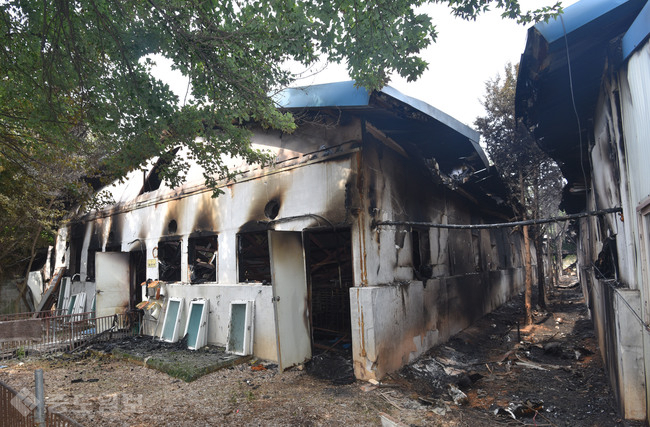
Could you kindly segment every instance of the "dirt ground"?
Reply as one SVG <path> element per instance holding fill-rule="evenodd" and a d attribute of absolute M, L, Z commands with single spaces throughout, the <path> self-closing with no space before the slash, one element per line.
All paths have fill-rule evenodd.
<path fill-rule="evenodd" d="M 349 380 L 350 367 L 341 356 L 315 358 L 315 364 L 280 373 L 275 365 L 254 360 L 214 372 L 188 383 L 142 365 L 89 351 L 3 362 L 0 379 L 18 390 L 33 390 L 33 370 L 44 369 L 46 403 L 86 426 L 137 426 L 162 425 L 185 426 L 217 425 L 276 426 L 382 425 L 455 426 L 535 425 L 540 426 L 643 426 L 640 422 L 623 421 L 619 416 L 605 374 L 590 321 L 578 286 L 554 290 L 548 312 L 536 312 L 535 325 L 528 329 L 516 326 L 524 320 L 522 296 L 517 297 L 441 346 L 436 347 L 412 364 L 385 378 L 378 384 Z"/>

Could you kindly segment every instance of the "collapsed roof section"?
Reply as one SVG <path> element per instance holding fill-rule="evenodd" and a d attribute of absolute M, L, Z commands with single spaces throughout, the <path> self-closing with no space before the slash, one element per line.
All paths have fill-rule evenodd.
<path fill-rule="evenodd" d="M 540 147 L 558 162 L 568 183 L 564 201 L 566 208 L 570 210 L 580 209 L 584 204 L 584 190 L 587 184 L 589 164 L 588 147 L 590 123 L 594 116 L 602 76 L 606 62 L 616 66 L 624 59 L 621 39 L 648 0 L 583 0 L 565 9 L 563 14 L 547 23 L 540 23 L 530 28 L 525 49 L 520 62 L 516 96 L 516 113 L 534 130 Z"/>
<path fill-rule="evenodd" d="M 346 81 L 299 88 L 290 88 L 279 93 L 276 99 L 282 108 L 295 111 L 321 109 L 335 109 L 348 111 L 361 118 L 387 138 L 398 145 L 408 154 L 425 158 L 434 158 L 443 172 L 449 175 L 455 170 L 463 166 L 470 167 L 476 171 L 484 169 L 488 166 L 487 158 L 478 143 L 479 133 L 443 112 L 424 102 L 407 96 L 390 87 L 385 87 L 379 91 L 369 92 L 364 88 L 355 86 L 354 81 Z"/>

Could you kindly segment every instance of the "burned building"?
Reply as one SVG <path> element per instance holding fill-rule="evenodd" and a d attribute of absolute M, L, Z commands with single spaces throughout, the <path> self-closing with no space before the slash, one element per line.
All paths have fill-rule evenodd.
<path fill-rule="evenodd" d="M 236 180 L 219 184 L 223 193 L 214 199 L 197 165 L 189 168 L 185 185 L 171 189 L 156 176 L 156 161 L 152 161 L 148 172 L 134 171 L 122 182 L 109 187 L 116 204 L 83 214 L 59 233 L 57 262 L 68 266 L 68 274 L 82 279 L 71 282 L 71 293 L 86 293 L 86 310 L 94 304 L 98 316 L 141 307 L 147 311 L 143 332 L 172 341 L 188 333 L 188 345 L 215 344 L 276 362 L 283 368 L 307 361 L 318 349 L 340 341 L 350 343 L 356 378 L 378 378 L 397 369 L 501 304 L 524 286 L 523 240 L 517 231 L 497 229 L 481 230 L 379 225 L 385 220 L 444 224 L 477 224 L 509 221 L 512 214 L 502 203 L 504 189 L 489 166 L 475 131 L 429 105 L 388 88 L 371 93 L 348 82 L 285 90 L 277 101 L 297 118 L 298 128 L 292 135 L 256 127 L 252 139 L 253 147 L 272 151 L 274 164 L 264 167 L 238 164 L 236 159 L 227 159 L 229 167 L 241 171 Z"/>
<path fill-rule="evenodd" d="M 650 4 L 645 0 L 597 1 L 583 0 L 565 9 L 557 19 L 535 25 L 529 30 L 527 44 L 520 64 L 516 97 L 517 114 L 534 129 L 541 148 L 558 162 L 568 182 L 563 196 L 563 208 L 571 213 L 588 212 L 607 209 L 620 210 L 604 216 L 585 217 L 577 223 L 579 277 L 593 320 L 605 366 L 620 409 L 626 418 L 648 420 L 650 367 L 650 280 L 648 275 L 650 224 L 650 173 L 646 163 L 650 158 L 648 139 L 650 135 Z"/>

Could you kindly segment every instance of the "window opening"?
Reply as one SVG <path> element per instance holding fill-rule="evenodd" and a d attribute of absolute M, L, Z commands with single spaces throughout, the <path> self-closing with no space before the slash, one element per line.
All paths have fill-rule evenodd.
<path fill-rule="evenodd" d="M 97 251 L 98 253 L 98 248 L 94 248 L 89 247 L 88 251 L 87 264 L 87 268 L 86 275 L 87 273 L 86 281 L 94 282 L 95 280 L 95 256 Z"/>
<path fill-rule="evenodd" d="M 144 183 L 139 195 L 157 190 L 163 182 L 163 170 L 172 164 L 173 159 L 176 155 L 180 148 L 179 146 L 161 155 L 147 176 L 144 171 L 145 176 Z"/>
<path fill-rule="evenodd" d="M 267 231 L 242 233 L 237 236 L 238 242 L 238 254 L 239 282 L 254 282 L 271 283 L 270 256 Z"/>
<path fill-rule="evenodd" d="M 216 274 L 218 239 L 216 235 L 210 236 L 190 237 L 188 241 L 188 245 L 190 272 L 190 283 L 216 282 L 217 278 Z"/>
<path fill-rule="evenodd" d="M 411 232 L 412 254 L 412 261 L 416 280 L 425 280 L 432 277 L 433 271 L 431 264 L 431 259 L 429 237 L 429 233 L 428 229 L 413 229 Z"/>
<path fill-rule="evenodd" d="M 159 242 L 157 252 L 158 256 L 159 278 L 160 280 L 168 282 L 177 282 L 181 280 L 181 240 L 168 240 Z"/>
<path fill-rule="evenodd" d="M 134 309 L 142 300 L 143 293 L 141 284 L 147 280 L 146 273 L 146 252 L 144 243 L 140 243 L 139 249 L 136 249 L 130 252 L 130 267 L 131 271 L 130 286 L 130 308 Z"/>
<path fill-rule="evenodd" d="M 71 245 L 71 252 L 72 254 L 71 259 L 72 263 L 70 271 L 70 274 L 73 276 L 80 274 L 81 258 L 81 245 L 77 242 L 73 241 Z"/>

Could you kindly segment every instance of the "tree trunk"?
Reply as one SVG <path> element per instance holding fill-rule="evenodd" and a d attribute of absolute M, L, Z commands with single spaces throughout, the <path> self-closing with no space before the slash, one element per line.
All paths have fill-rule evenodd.
<path fill-rule="evenodd" d="M 28 285 L 27 287 L 30 272 L 35 258 L 36 252 L 36 247 L 40 234 L 43 229 L 43 224 L 39 223 L 33 240 L 31 249 L 30 258 L 26 271 L 24 282 L 22 288 L 18 285 L 17 285 L 20 292 L 20 296 L 24 301 L 26 305 L 34 311 L 35 309 L 33 305 L 27 299 L 25 295 Z M 48 213 L 52 207 L 54 203 L 54 199 L 51 199 L 47 209 Z"/>
<path fill-rule="evenodd" d="M 543 240 L 543 235 L 540 228 L 538 228 L 535 238 L 535 246 L 537 257 L 537 264 L 538 286 L 538 304 L 540 308 L 545 310 L 547 308 L 545 287 L 546 277 L 544 265 Z"/>
<path fill-rule="evenodd" d="M 530 326 L 533 322 L 532 309 L 532 266 L 530 248 L 529 230 L 528 225 L 523 225 L 524 249 L 525 282 L 525 305 L 526 317 L 525 324 Z M 520 198 L 520 203 L 524 206 L 522 216 L 523 221 L 527 219 L 526 210 L 526 203 L 524 183 L 523 173 L 520 168 L 518 175 Z"/>
<path fill-rule="evenodd" d="M 530 326 L 533 322 L 532 307 L 532 266 L 530 248 L 530 243 L 528 226 L 523 226 L 524 248 L 525 274 L 525 301 L 526 319 L 525 324 Z"/>
<path fill-rule="evenodd" d="M 556 252 L 556 270 L 555 272 L 556 276 L 555 278 L 556 286 L 559 285 L 560 278 L 563 272 L 563 253 L 562 249 L 563 237 L 564 231 L 557 237 L 556 242 L 555 248 Z"/>

